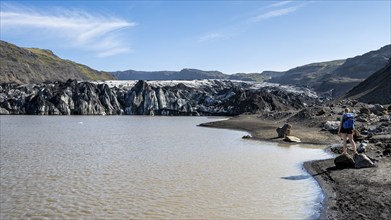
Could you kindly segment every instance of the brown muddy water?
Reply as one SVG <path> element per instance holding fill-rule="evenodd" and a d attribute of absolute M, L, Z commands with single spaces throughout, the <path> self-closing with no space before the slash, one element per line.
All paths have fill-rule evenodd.
<path fill-rule="evenodd" d="M 1 219 L 54 218 L 72 219 L 76 218 L 111 219 L 147 218 L 192 219 L 305 219 L 317 217 L 322 197 L 321 191 L 315 180 L 306 173 L 302 166 L 304 161 L 331 157 L 318 146 L 285 145 L 241 139 L 246 133 L 229 130 L 199 127 L 198 124 L 222 118 L 189 117 L 101 116 L 0 116 L 1 126 L 1 182 L 0 215 Z"/>

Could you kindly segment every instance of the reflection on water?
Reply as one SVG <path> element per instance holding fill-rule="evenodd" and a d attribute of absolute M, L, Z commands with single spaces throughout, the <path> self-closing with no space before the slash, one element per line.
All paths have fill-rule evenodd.
<path fill-rule="evenodd" d="M 158 218 L 229 218 L 242 219 L 257 218 L 278 219 L 309 218 L 314 216 L 319 205 L 320 190 L 313 178 L 300 178 L 308 176 L 301 166 L 302 161 L 329 157 L 318 147 L 308 147 L 281 145 L 241 139 L 244 133 L 235 131 L 194 126 L 214 119 L 200 117 L 187 117 L 87 116 L 49 116 L 1 116 L 1 219 L 38 217 L 57 218 Z M 297 178 L 301 181 L 291 181 Z"/>

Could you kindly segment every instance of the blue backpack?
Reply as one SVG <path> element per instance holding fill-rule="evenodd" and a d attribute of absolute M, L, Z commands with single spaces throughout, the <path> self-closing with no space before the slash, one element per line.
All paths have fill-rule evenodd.
<path fill-rule="evenodd" d="M 343 117 L 343 123 L 342 125 L 344 129 L 354 129 L 354 114 L 352 113 L 346 113 Z"/>

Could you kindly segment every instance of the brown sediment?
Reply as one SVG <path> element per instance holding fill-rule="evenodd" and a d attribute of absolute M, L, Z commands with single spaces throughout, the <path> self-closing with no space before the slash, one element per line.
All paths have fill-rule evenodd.
<path fill-rule="evenodd" d="M 319 160 L 310 161 L 303 163 L 305 168 L 317 181 L 324 192 L 323 209 L 319 219 L 391 219 L 391 157 L 377 157 L 376 167 L 360 169 L 337 169 L 334 164 L 333 159 Z M 241 115 L 225 120 L 207 123 L 200 125 L 208 127 L 231 129 L 246 131 L 251 134 L 253 139 L 276 142 L 282 142 L 284 138 L 278 138 L 276 128 L 283 126 L 286 121 L 282 119 L 280 120 L 272 120 L 254 115 Z M 299 122 L 289 122 L 292 126 L 291 135 L 299 137 L 304 144 L 317 144 L 326 145 L 340 143 L 340 138 L 336 135 L 326 131 L 322 131 L 320 127 L 310 127 L 306 124 Z M 379 155 L 379 150 L 375 147 L 365 154 L 373 158 Z"/>

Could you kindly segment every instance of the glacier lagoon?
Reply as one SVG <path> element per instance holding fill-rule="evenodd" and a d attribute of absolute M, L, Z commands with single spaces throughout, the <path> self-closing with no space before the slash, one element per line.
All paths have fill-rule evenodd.
<path fill-rule="evenodd" d="M 106 219 L 133 218 L 207 219 L 216 218 L 255 219 L 273 219 L 315 218 L 319 213 L 322 197 L 321 190 L 314 179 L 306 173 L 302 166 L 303 161 L 330 158 L 328 154 L 323 151 L 321 146 L 299 145 L 288 145 L 241 139 L 245 132 L 201 127 L 197 124 L 224 119 L 211 117 L 87 116 L 1 116 L 1 180 L 1 205 L 0 219 L 19 218 L 102 218 Z"/>

